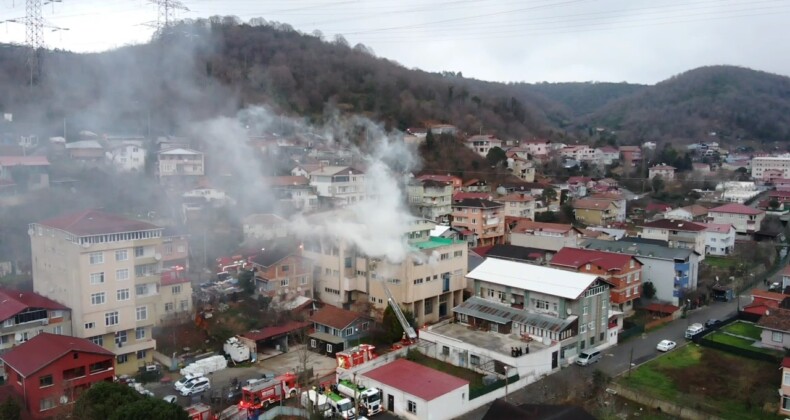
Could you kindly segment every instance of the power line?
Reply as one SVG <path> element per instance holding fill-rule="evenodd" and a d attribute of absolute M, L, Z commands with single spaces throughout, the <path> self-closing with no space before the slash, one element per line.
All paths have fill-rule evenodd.
<path fill-rule="evenodd" d="M 148 0 L 149 2 L 158 5 L 157 30 L 160 34 L 161 33 L 172 25 L 175 21 L 175 14 L 176 10 L 189 11 L 189 9 L 179 0 Z"/>
<path fill-rule="evenodd" d="M 26 0 L 26 13 L 25 20 L 26 30 L 25 43 L 29 50 L 27 57 L 30 77 L 30 85 L 33 86 L 34 79 L 38 77 L 40 71 L 39 64 L 39 50 L 44 47 L 43 36 L 42 0 Z"/>

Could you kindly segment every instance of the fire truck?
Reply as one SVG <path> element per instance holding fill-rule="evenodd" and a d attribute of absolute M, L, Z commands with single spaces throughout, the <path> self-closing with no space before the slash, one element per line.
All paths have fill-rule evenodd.
<path fill-rule="evenodd" d="M 359 346 L 351 348 L 343 352 L 336 353 L 336 359 L 339 368 L 347 369 L 364 363 L 377 357 L 374 352 L 375 348 L 374 346 L 367 344 L 360 344 Z"/>
<path fill-rule="evenodd" d="M 297 378 L 294 373 L 289 372 L 266 381 L 258 382 L 242 387 L 242 398 L 239 404 L 239 409 L 253 410 L 268 407 L 283 400 L 296 396 L 298 385 L 296 384 Z"/>
<path fill-rule="evenodd" d="M 210 406 L 201 403 L 199 404 L 195 404 L 186 408 L 185 411 L 187 411 L 190 420 L 212 420 L 211 410 Z"/>

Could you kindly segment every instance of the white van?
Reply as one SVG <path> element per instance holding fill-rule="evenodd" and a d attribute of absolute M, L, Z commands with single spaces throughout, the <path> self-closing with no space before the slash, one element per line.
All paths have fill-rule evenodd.
<path fill-rule="evenodd" d="M 578 365 L 583 366 L 587 366 L 597 362 L 602 358 L 600 351 L 595 350 L 591 349 L 592 350 L 586 350 L 581 352 L 579 356 L 575 362 Z"/>
<path fill-rule="evenodd" d="M 197 394 L 205 391 L 210 389 L 210 383 L 209 378 L 201 377 L 189 382 L 182 388 L 180 392 L 182 396 L 187 396 Z"/>
<path fill-rule="evenodd" d="M 701 332 L 705 329 L 703 325 L 700 323 L 696 323 L 689 325 L 685 333 L 685 338 L 690 339 L 697 334 Z"/>

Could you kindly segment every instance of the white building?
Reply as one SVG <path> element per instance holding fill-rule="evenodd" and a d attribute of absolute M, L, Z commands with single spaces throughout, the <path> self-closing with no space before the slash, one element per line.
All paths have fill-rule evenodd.
<path fill-rule="evenodd" d="M 521 142 L 521 146 L 527 150 L 530 155 L 537 156 L 546 156 L 550 153 L 551 149 L 551 142 L 548 140 L 526 140 Z"/>
<path fill-rule="evenodd" d="M 730 224 L 700 223 L 706 227 L 705 234 L 706 234 L 705 251 L 706 255 L 718 255 L 722 256 L 727 255 L 734 251 L 736 232 L 734 227 Z"/>
<path fill-rule="evenodd" d="M 326 166 L 309 173 L 309 184 L 315 188 L 319 196 L 330 197 L 335 198 L 341 205 L 350 205 L 365 200 L 367 197 L 366 177 L 364 172 L 355 168 L 348 166 Z"/>
<path fill-rule="evenodd" d="M 753 179 L 764 179 L 765 171 L 778 172 L 782 173 L 778 178 L 790 178 L 790 154 L 783 154 L 778 156 L 770 156 L 754 157 L 751 162 L 751 173 Z"/>
<path fill-rule="evenodd" d="M 129 142 L 109 148 L 105 153 L 106 160 L 120 172 L 142 171 L 145 169 L 146 149 L 142 147 L 141 142 Z"/>
<path fill-rule="evenodd" d="M 649 180 L 659 176 L 664 180 L 672 180 L 675 178 L 675 174 L 676 168 L 665 164 L 660 164 L 662 165 L 657 165 L 649 168 Z"/>
<path fill-rule="evenodd" d="M 762 221 L 765 217 L 765 212 L 761 210 L 741 204 L 735 203 L 732 203 L 709 209 L 708 216 L 713 223 L 720 224 L 731 224 L 735 229 L 737 234 L 742 235 L 750 235 L 760 230 Z"/>
<path fill-rule="evenodd" d="M 721 191 L 720 201 L 735 203 L 743 203 L 754 197 L 755 197 L 761 193 L 757 188 L 754 182 L 727 181 L 716 185 L 716 191 Z"/>
<path fill-rule="evenodd" d="M 497 147 L 502 148 L 502 140 L 499 139 L 492 135 L 474 135 L 466 140 L 466 146 L 481 156 L 486 157 L 488 153 L 492 148 Z"/>
<path fill-rule="evenodd" d="M 269 240 L 286 237 L 288 235 L 287 220 L 274 214 L 251 214 L 243 219 L 243 231 L 245 243 Z"/>
<path fill-rule="evenodd" d="M 614 162 L 620 160 L 620 154 L 619 150 L 613 147 L 609 146 L 604 146 L 606 147 L 599 148 L 597 153 L 600 157 L 601 161 L 604 165 L 610 165 Z"/>
<path fill-rule="evenodd" d="M 183 148 L 176 148 L 159 152 L 158 157 L 159 161 L 158 172 L 161 181 L 165 183 L 174 178 L 180 178 L 185 179 L 205 176 L 205 171 L 204 154 L 195 150 Z"/>
<path fill-rule="evenodd" d="M 600 150 L 592 148 L 587 145 L 574 145 L 565 147 L 560 150 L 561 156 L 573 159 L 581 162 L 585 162 L 597 164 L 601 162 Z"/>
<path fill-rule="evenodd" d="M 512 193 L 495 199 L 494 201 L 504 204 L 504 210 L 505 216 L 518 217 L 523 217 L 533 219 L 534 217 L 536 207 L 534 198 L 529 195 L 516 193 Z"/>
<path fill-rule="evenodd" d="M 361 374 L 357 378 L 359 383 L 369 388 L 379 388 L 382 392 L 382 403 L 384 408 L 391 413 L 402 418 L 413 420 L 449 420 L 457 417 L 471 410 L 469 399 L 469 382 L 465 380 L 424 366 L 402 358 L 394 361 Z"/>

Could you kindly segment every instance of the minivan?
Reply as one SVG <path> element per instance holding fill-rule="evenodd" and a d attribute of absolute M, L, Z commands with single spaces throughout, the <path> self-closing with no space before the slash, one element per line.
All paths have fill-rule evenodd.
<path fill-rule="evenodd" d="M 576 364 L 582 366 L 586 366 L 598 362 L 601 358 L 601 353 L 596 350 L 589 350 L 587 351 L 582 351 L 578 357 L 575 362 Z"/>
<path fill-rule="evenodd" d="M 196 394 L 210 389 L 210 383 L 209 378 L 201 377 L 193 381 L 188 382 L 180 391 L 183 396 L 187 396 Z"/>

